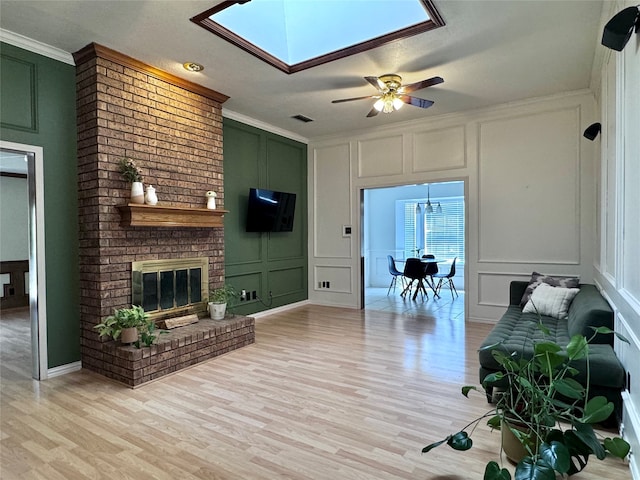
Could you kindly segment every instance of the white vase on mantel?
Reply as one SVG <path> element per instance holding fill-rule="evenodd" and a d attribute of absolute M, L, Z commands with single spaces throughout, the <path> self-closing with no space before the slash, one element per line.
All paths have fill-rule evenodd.
<path fill-rule="evenodd" d="M 157 195 L 155 189 L 152 185 L 148 185 L 146 190 L 145 199 L 145 203 L 148 205 L 156 205 L 158 201 Z"/>
<path fill-rule="evenodd" d="M 145 201 L 143 183 L 141 182 L 131 182 L 131 190 L 130 203 L 135 204 L 144 204 Z"/>

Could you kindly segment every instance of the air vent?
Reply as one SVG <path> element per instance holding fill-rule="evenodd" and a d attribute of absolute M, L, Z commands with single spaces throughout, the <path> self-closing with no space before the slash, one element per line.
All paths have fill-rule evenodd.
<path fill-rule="evenodd" d="M 305 123 L 308 123 L 314 121 L 314 120 L 301 114 L 300 114 L 290 117 L 293 118 Z"/>

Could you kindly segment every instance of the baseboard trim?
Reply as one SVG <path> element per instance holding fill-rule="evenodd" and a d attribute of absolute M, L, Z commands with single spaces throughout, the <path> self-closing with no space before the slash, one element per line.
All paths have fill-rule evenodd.
<path fill-rule="evenodd" d="M 295 308 L 310 304 L 309 299 L 289 304 L 278 307 L 271 309 L 254 313 L 256 314 L 248 314 L 246 315 L 252 317 L 258 320 L 264 318 L 273 314 L 284 312 Z"/>
<path fill-rule="evenodd" d="M 81 361 L 75 362 L 48 369 L 47 374 L 47 378 L 52 378 L 58 376 L 63 375 L 81 370 L 82 366 Z"/>

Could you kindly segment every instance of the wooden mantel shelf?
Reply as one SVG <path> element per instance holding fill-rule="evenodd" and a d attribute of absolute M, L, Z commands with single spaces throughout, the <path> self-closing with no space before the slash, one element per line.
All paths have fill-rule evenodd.
<path fill-rule="evenodd" d="M 121 214 L 121 226 L 172 227 L 219 227 L 223 226 L 223 215 L 229 211 L 218 209 L 194 208 L 174 206 L 135 204 L 130 204 L 118 207 Z"/>

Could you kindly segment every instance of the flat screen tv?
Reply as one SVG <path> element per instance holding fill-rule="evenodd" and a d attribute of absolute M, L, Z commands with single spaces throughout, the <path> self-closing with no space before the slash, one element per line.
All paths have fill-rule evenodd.
<path fill-rule="evenodd" d="M 258 188 L 250 188 L 248 201 L 248 205 L 246 227 L 246 232 L 291 232 L 293 228 L 296 194 L 269 190 Z"/>

